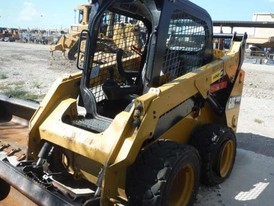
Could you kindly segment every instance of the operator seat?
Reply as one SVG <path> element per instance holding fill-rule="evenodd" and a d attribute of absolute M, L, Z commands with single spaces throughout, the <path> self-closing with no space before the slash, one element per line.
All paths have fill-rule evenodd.
<path fill-rule="evenodd" d="M 118 72 L 118 73 L 121 77 L 125 79 L 125 83 L 117 83 L 114 79 L 114 69 L 112 68 L 109 69 L 110 76 L 104 83 L 102 87 L 104 93 L 106 97 L 109 101 L 123 100 L 127 100 L 130 102 L 129 103 L 140 94 L 141 88 L 139 81 L 141 73 L 138 71 L 124 70 L 122 61 L 122 57 L 124 52 L 121 48 L 117 51 L 116 58 L 116 64 Z"/>

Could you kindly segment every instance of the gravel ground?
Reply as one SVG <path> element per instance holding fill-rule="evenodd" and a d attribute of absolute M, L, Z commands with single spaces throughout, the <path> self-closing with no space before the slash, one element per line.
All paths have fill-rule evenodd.
<path fill-rule="evenodd" d="M 249 133 L 258 134 L 267 137 L 274 138 L 274 65 L 264 65 L 248 63 L 243 64 L 243 68 L 246 72 L 246 76 L 244 85 L 244 89 L 242 98 L 238 129 L 237 131 L 243 133 Z"/>
<path fill-rule="evenodd" d="M 45 45 L 39 45 L 18 43 L 0 42 L 0 93 L 5 93 L 3 94 L 18 96 L 22 98 L 29 99 L 41 100 L 47 92 L 49 88 L 56 79 L 70 73 L 79 71 L 75 67 L 75 62 L 64 59 L 60 52 L 54 52 L 54 60 L 51 56 L 49 50 L 49 46 Z"/>

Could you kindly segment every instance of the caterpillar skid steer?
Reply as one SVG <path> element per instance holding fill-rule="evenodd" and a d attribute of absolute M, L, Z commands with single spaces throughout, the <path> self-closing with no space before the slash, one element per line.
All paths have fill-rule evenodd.
<path fill-rule="evenodd" d="M 200 182 L 210 186 L 221 183 L 228 178 L 233 167 L 236 153 L 236 140 L 235 136 L 245 72 L 241 69 L 247 35 L 231 35 L 230 49 L 226 51 L 214 49 L 213 38 L 223 38 L 224 35 L 213 36 L 212 20 L 205 10 L 187 0 L 99 0 L 94 2 L 88 29 L 81 32 L 79 42 L 86 42 L 85 50 L 79 49 L 77 66 L 81 71 L 56 81 L 47 95 L 39 105 L 23 105 L 20 112 L 15 113 L 19 104 L 3 99 L 0 103 L 1 108 L 0 151 L 0 171 L 1 199 L 7 198 L 11 186 L 38 205 L 80 205 L 91 206 L 95 205 L 172 206 L 193 205 Z M 26 135 L 19 140 L 27 142 L 21 151 L 11 142 L 12 137 L 6 134 L 16 124 L 11 120 L 11 115 L 22 117 L 29 120 L 29 132 L 20 132 Z M 102 24 L 108 26 L 110 37 L 115 41 L 114 48 L 104 50 L 100 48 Z M 118 29 L 122 27 L 135 29 Z"/>

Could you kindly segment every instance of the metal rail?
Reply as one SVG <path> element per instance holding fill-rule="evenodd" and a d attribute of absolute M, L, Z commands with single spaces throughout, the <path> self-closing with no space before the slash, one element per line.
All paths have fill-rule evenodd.
<path fill-rule="evenodd" d="M 215 20 L 217 21 L 213 21 L 213 26 L 217 26 L 230 27 L 232 28 L 237 27 L 245 27 L 267 28 L 274 28 L 274 22 L 264 21 L 229 21 Z"/>

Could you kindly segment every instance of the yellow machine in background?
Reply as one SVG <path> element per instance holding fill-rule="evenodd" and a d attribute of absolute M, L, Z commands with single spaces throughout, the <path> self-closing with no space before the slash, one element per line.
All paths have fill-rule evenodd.
<path fill-rule="evenodd" d="M 2 198 L 6 197 L 10 184 L 38 205 L 80 205 L 91 206 L 95 205 L 170 206 L 193 205 L 200 183 L 211 186 L 222 183 L 229 177 L 234 164 L 236 152 L 236 132 L 245 72 L 241 69 L 247 35 L 231 35 L 230 49 L 226 52 L 213 49 L 214 38 L 223 38 L 213 35 L 212 19 L 205 10 L 187 0 L 167 1 L 153 1 L 132 0 L 126 1 L 102 0 L 92 5 L 97 8 L 89 19 L 89 27 L 79 36 L 79 44 L 85 43 L 85 49 L 78 50 L 77 67 L 82 71 L 56 81 L 30 120 L 29 124 L 30 128 L 26 161 L 11 161 L 9 157 L 16 153 L 10 145 L 3 149 L 6 155 L 0 157 L 0 176 L 3 187 Z M 7 111 L 1 114 L 3 121 L 7 121 L 13 112 L 4 100 L 0 105 Z"/>
<path fill-rule="evenodd" d="M 63 33 L 56 45 L 52 46 L 50 49 L 52 56 L 54 51 L 61 51 L 65 57 L 67 51 L 67 58 L 71 60 L 75 60 L 75 56 L 77 52 L 79 44 L 79 38 L 81 31 L 87 29 L 88 27 L 89 15 L 92 7 L 93 6 L 89 4 L 85 4 L 77 7 L 77 10 L 79 15 L 78 20 L 78 24 L 74 25 L 71 26 L 68 36 L 64 35 Z"/>

